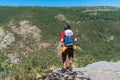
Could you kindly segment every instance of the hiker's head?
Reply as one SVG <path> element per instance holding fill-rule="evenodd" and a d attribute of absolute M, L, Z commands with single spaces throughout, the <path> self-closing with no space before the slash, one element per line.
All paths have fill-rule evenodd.
<path fill-rule="evenodd" d="M 64 28 L 64 30 L 66 30 L 71 29 L 70 25 L 66 25 Z"/>

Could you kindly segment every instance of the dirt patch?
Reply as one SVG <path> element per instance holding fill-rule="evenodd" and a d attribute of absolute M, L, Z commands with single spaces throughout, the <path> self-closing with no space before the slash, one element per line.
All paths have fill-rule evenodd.
<path fill-rule="evenodd" d="M 50 46 L 50 44 L 48 43 L 41 43 L 40 46 L 40 48 L 46 48 Z"/>
<path fill-rule="evenodd" d="M 61 48 L 62 43 L 60 41 L 55 45 L 57 46 L 56 49 L 57 54 L 61 56 L 62 53 Z"/>
<path fill-rule="evenodd" d="M 55 18 L 61 21 L 64 21 L 69 24 L 71 23 L 63 14 L 59 14 L 55 16 Z"/>

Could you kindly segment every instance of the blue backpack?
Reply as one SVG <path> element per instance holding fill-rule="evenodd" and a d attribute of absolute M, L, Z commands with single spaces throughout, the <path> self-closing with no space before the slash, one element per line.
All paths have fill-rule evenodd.
<path fill-rule="evenodd" d="M 72 30 L 65 30 L 64 34 L 65 32 L 65 37 L 64 42 L 65 46 L 70 46 L 74 45 L 75 42 L 74 41 L 73 33 Z"/>
<path fill-rule="evenodd" d="M 65 36 L 64 42 L 65 44 L 65 46 L 70 46 L 74 45 L 74 37 L 72 36 Z"/>

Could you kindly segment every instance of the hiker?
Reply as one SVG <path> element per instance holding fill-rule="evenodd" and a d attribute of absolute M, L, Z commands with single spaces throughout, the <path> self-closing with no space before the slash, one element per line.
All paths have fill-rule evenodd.
<path fill-rule="evenodd" d="M 62 54 L 63 68 L 62 67 L 61 72 L 64 72 L 62 73 L 66 72 L 67 69 L 69 69 L 69 71 L 72 71 L 72 67 L 74 55 L 73 51 L 76 50 L 76 47 L 74 43 L 76 42 L 74 41 L 77 41 L 76 35 L 72 32 L 70 25 L 66 25 L 64 28 L 64 32 L 61 33 L 61 37 L 62 47 Z M 69 60 L 69 67 L 67 67 L 66 59 L 68 56 Z"/>

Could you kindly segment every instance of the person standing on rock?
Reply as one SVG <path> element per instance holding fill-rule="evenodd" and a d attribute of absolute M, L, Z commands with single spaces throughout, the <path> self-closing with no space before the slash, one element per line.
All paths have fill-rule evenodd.
<path fill-rule="evenodd" d="M 63 73 L 67 71 L 68 68 L 70 72 L 71 70 L 72 72 L 72 67 L 74 55 L 73 51 L 75 51 L 76 50 L 75 41 L 77 41 L 76 35 L 75 35 L 71 29 L 70 25 L 66 25 L 64 28 L 64 32 L 61 33 L 61 38 L 62 46 L 61 51 L 62 49 L 62 54 L 63 68 L 61 69 L 61 73 L 62 71 Z M 68 56 L 69 60 L 69 67 L 67 67 L 66 59 Z"/>

